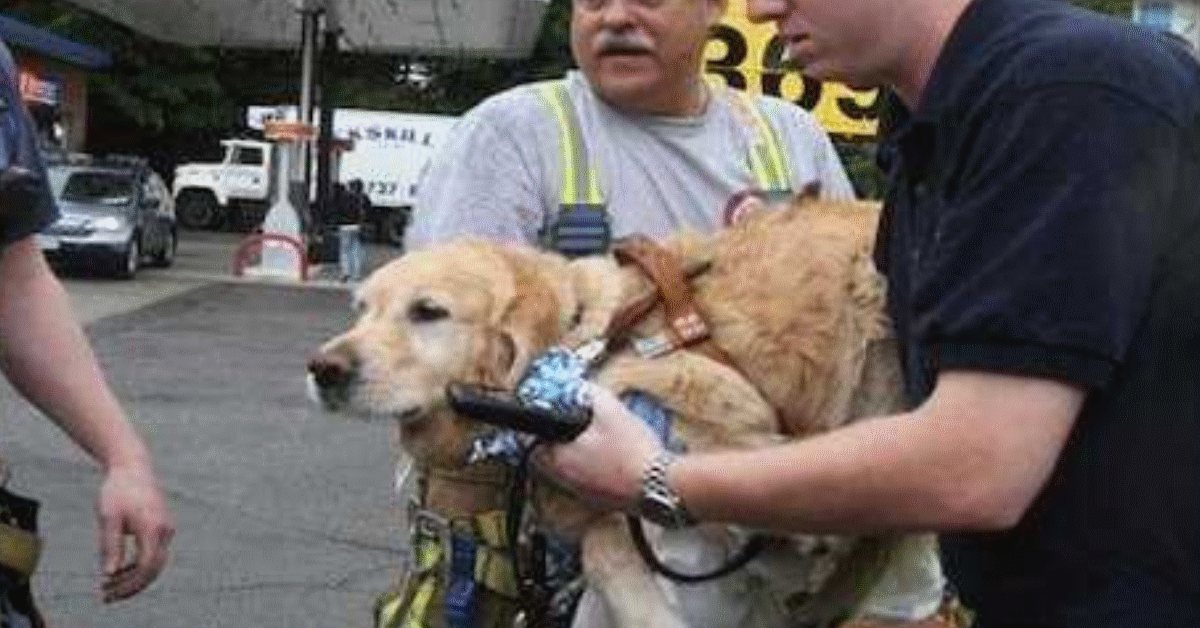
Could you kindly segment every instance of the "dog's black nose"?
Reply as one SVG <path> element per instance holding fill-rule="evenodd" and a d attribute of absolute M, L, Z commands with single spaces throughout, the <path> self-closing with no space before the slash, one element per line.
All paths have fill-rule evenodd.
<path fill-rule="evenodd" d="M 349 360 L 342 356 L 331 354 L 319 354 L 310 359 L 308 363 L 308 371 L 313 376 L 318 388 L 325 389 L 344 387 L 349 383 L 352 376 L 352 366 Z"/>

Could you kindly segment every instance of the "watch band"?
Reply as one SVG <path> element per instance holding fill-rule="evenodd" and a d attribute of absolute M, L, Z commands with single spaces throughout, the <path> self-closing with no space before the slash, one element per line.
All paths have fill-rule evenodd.
<path fill-rule="evenodd" d="M 647 464 L 643 472 L 640 505 L 641 516 L 659 525 L 669 528 L 680 528 L 693 525 L 697 522 L 686 509 L 677 493 L 672 489 L 667 480 L 667 468 L 678 459 L 676 455 L 668 451 L 662 451 L 653 457 Z"/>

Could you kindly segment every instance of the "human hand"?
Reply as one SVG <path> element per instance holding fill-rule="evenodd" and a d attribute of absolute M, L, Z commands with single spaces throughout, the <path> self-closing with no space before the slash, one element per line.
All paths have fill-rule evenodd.
<path fill-rule="evenodd" d="M 153 472 L 147 464 L 109 468 L 99 492 L 96 505 L 101 566 L 101 592 L 105 603 L 122 600 L 140 592 L 154 580 L 162 570 L 167 560 L 167 548 L 174 534 L 174 519 L 167 508 Z M 126 552 L 126 536 L 133 536 L 133 556 L 128 556 Z"/>
<path fill-rule="evenodd" d="M 641 489 L 642 473 L 649 461 L 663 449 L 659 438 L 642 420 L 628 410 L 620 400 L 608 390 L 590 383 L 586 392 L 591 397 L 592 417 L 591 423 L 575 440 L 568 443 L 547 445 L 537 456 L 538 466 L 569 488 L 604 507 L 634 512 Z"/>

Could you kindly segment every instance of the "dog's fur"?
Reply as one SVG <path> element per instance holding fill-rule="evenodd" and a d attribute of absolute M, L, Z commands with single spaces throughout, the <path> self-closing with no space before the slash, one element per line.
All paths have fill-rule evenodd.
<path fill-rule="evenodd" d="M 711 261 L 711 268 L 694 281 L 696 303 L 711 325 L 714 341 L 734 359 L 739 371 L 687 350 L 648 360 L 626 351 L 607 361 L 596 380 L 614 391 L 638 389 L 656 397 L 674 412 L 676 433 L 691 450 L 759 446 L 780 439 L 779 425 L 793 438 L 822 432 L 861 416 L 891 412 L 898 407 L 897 366 L 883 309 L 884 286 L 869 257 L 879 210 L 875 204 L 799 199 L 787 208 L 756 214 L 713 237 L 680 238 L 664 244 L 687 262 Z M 404 255 L 370 275 L 355 297 L 362 313 L 352 328 L 322 346 L 315 363 L 340 375 L 320 378 L 319 398 L 330 408 L 397 419 L 404 448 L 422 469 L 462 471 L 473 441 L 486 427 L 450 412 L 444 394 L 445 384 L 456 379 L 511 388 L 533 357 L 552 345 L 576 343 L 598 335 L 618 308 L 651 288 L 639 273 L 604 256 L 570 261 L 552 253 L 476 241 L 462 241 Z M 685 626 L 667 597 L 652 596 L 655 581 L 635 553 L 618 517 L 598 514 L 562 492 L 538 492 L 541 522 L 582 538 L 584 568 L 589 583 L 601 592 L 617 626 Z M 502 501 L 494 486 L 435 481 L 428 496 L 429 507 L 453 516 L 498 507 Z M 663 329 L 657 312 L 637 327 L 640 336 Z"/>

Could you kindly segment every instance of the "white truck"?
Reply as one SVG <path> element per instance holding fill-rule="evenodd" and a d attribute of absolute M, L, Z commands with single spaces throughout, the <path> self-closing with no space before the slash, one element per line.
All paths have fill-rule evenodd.
<path fill-rule="evenodd" d="M 415 195 L 418 181 L 434 151 L 458 118 L 451 116 L 345 109 L 336 109 L 333 116 L 334 137 L 353 141 L 351 149 L 342 154 L 334 178 L 344 183 L 360 178 L 372 204 L 371 224 L 381 239 L 396 244 L 400 242 Z M 255 139 L 223 139 L 224 156 L 220 163 L 187 163 L 176 167 L 173 185 L 177 217 L 182 227 L 196 229 L 222 227 L 244 230 L 257 226 L 274 198 L 275 190 L 272 143 Z M 262 129 L 265 121 L 272 119 L 295 119 L 294 107 L 252 106 L 247 110 L 247 125 L 253 129 Z M 315 200 L 315 182 L 311 189 Z"/>

